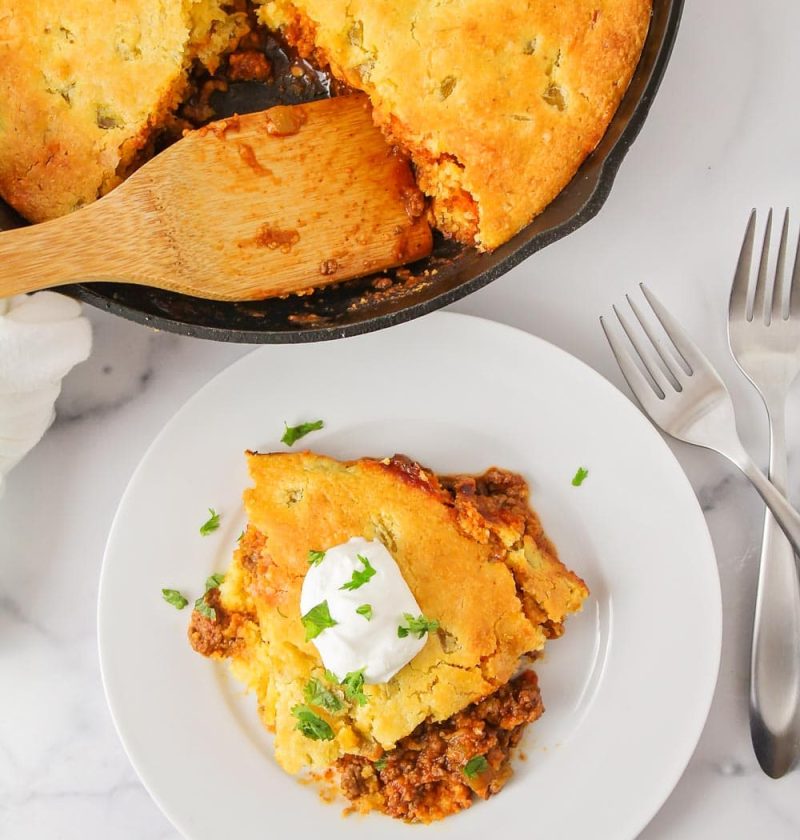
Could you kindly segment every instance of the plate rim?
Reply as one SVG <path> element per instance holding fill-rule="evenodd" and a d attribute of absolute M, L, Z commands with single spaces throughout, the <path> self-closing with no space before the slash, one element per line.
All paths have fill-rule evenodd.
<path fill-rule="evenodd" d="M 634 414 L 641 422 L 643 431 L 664 454 L 687 493 L 687 499 L 696 506 L 709 559 L 708 569 L 714 595 L 708 630 L 712 636 L 707 642 L 713 654 L 713 667 L 706 673 L 705 701 L 698 705 L 692 727 L 686 722 L 686 731 L 691 730 L 691 737 L 686 736 L 686 756 L 675 762 L 671 772 L 665 772 L 663 789 L 653 793 L 651 805 L 640 810 L 640 818 L 631 818 L 631 840 L 638 836 L 654 818 L 671 795 L 684 773 L 696 750 L 706 724 L 714 697 L 721 663 L 723 619 L 721 586 L 716 552 L 701 505 L 685 471 L 662 435 L 631 400 L 605 376 L 583 360 L 551 342 L 517 327 L 491 319 L 469 314 L 445 311 L 431 313 L 421 321 L 434 323 L 444 321 L 481 322 L 501 331 L 509 331 L 577 365 L 594 378 L 612 400 Z M 137 477 L 155 448 L 179 419 L 204 392 L 255 353 L 265 355 L 270 354 L 269 346 L 261 346 L 244 355 L 216 373 L 190 395 L 173 413 L 147 446 L 129 477 L 114 514 L 105 544 L 98 588 L 96 615 L 98 657 L 102 685 L 107 707 L 122 747 L 139 780 L 157 806 L 174 827 L 188 838 L 183 818 L 175 814 L 161 795 L 154 790 L 131 752 L 111 697 L 104 660 L 103 629 L 104 586 L 108 567 L 107 556 L 123 509 Z"/>

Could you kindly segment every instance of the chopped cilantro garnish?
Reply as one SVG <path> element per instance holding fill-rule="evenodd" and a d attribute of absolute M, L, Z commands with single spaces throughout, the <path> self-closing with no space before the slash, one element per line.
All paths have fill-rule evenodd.
<path fill-rule="evenodd" d="M 367 695 L 363 692 L 364 678 L 364 668 L 348 673 L 340 683 L 344 688 L 346 697 L 350 700 L 358 703 L 358 705 L 365 705 L 368 701 Z"/>
<path fill-rule="evenodd" d="M 200 527 L 199 531 L 202 536 L 207 536 L 218 529 L 220 526 L 220 514 L 216 512 L 212 507 L 208 509 L 210 515 L 207 521 Z"/>
<path fill-rule="evenodd" d="M 579 467 L 574 476 L 571 482 L 573 486 L 580 486 L 588 475 L 589 473 L 588 469 L 583 467 Z"/>
<path fill-rule="evenodd" d="M 356 609 L 356 613 L 365 617 L 367 621 L 371 621 L 373 614 L 373 610 L 371 604 L 363 604 Z"/>
<path fill-rule="evenodd" d="M 477 755 L 470 759 L 465 765 L 463 769 L 463 773 L 467 778 L 472 779 L 486 771 L 489 767 L 487 759 L 482 755 Z"/>
<path fill-rule="evenodd" d="M 383 756 L 377 760 L 373 763 L 373 767 L 380 772 L 385 768 L 388 760 L 386 756 Z"/>
<path fill-rule="evenodd" d="M 309 641 L 315 638 L 326 629 L 335 626 L 338 622 L 331 617 L 327 600 L 310 609 L 301 619 L 306 632 L 305 640 Z"/>
<path fill-rule="evenodd" d="M 310 433 L 323 428 L 324 424 L 322 420 L 304 423 L 290 427 L 285 422 L 285 431 L 281 439 L 282 442 L 288 446 L 292 446 L 295 442 Z"/>
<path fill-rule="evenodd" d="M 334 693 L 328 689 L 318 680 L 312 677 L 306 684 L 304 688 L 304 698 L 309 705 L 314 705 L 324 709 L 329 712 L 334 713 L 339 711 L 343 708 L 343 704 L 340 698 Z"/>
<path fill-rule="evenodd" d="M 210 576 L 206 579 L 205 586 L 205 593 L 207 593 L 211 590 L 219 587 L 223 583 L 225 579 L 225 575 L 222 573 L 215 573 Z"/>
<path fill-rule="evenodd" d="M 404 613 L 404 617 L 406 621 L 406 625 L 400 625 L 397 631 L 398 637 L 403 638 L 407 637 L 411 633 L 416 633 L 419 640 L 427 633 L 439 629 L 439 622 L 434 619 L 429 619 L 422 615 L 416 618 L 412 614 Z"/>
<path fill-rule="evenodd" d="M 352 574 L 351 580 L 342 585 L 339 589 L 352 591 L 359 588 L 365 584 L 376 574 L 376 570 L 372 566 L 368 558 L 361 554 L 357 554 L 357 559 L 364 565 L 364 570 L 355 570 Z"/>
<path fill-rule="evenodd" d="M 332 740 L 334 736 L 331 726 L 323 719 L 315 713 L 307 706 L 298 704 L 292 707 L 291 712 L 298 722 L 296 728 L 306 737 L 312 740 Z"/>
<path fill-rule="evenodd" d="M 196 600 L 193 608 L 206 618 L 216 622 L 216 610 L 208 604 L 205 599 L 205 595 Z"/>
<path fill-rule="evenodd" d="M 308 561 L 311 566 L 315 566 L 320 564 L 324 558 L 326 553 L 325 551 L 309 550 L 308 555 Z"/>
<path fill-rule="evenodd" d="M 169 604 L 179 610 L 183 609 L 188 603 L 188 601 L 178 590 L 165 588 L 161 590 L 163 599 Z"/>
<path fill-rule="evenodd" d="M 206 579 L 205 584 L 204 594 L 194 602 L 194 609 L 207 618 L 213 621 L 216 621 L 216 610 L 208 604 L 206 600 L 206 596 L 210 591 L 219 587 L 224 582 L 225 576 L 223 573 L 214 573 Z"/>

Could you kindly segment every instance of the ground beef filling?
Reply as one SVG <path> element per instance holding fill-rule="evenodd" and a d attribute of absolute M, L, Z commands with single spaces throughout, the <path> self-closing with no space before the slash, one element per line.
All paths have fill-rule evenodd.
<path fill-rule="evenodd" d="M 213 610 L 213 619 L 195 609 L 192 613 L 188 630 L 189 641 L 194 650 L 204 656 L 212 658 L 225 658 L 234 654 L 241 644 L 240 632 L 247 622 L 256 623 L 256 616 L 245 612 L 230 612 L 222 606 L 219 588 L 212 588 L 204 594 L 205 604 Z M 258 561 L 265 543 L 265 538 L 256 528 L 248 527 L 239 540 L 239 545 L 242 552 L 242 564 L 251 571 Z"/>
<path fill-rule="evenodd" d="M 195 609 L 192 614 L 188 633 L 191 646 L 196 652 L 208 657 L 225 657 L 229 655 L 237 642 L 236 627 L 241 621 L 241 616 L 237 614 L 232 614 L 225 611 L 220 602 L 219 589 L 215 588 L 206 593 L 205 600 L 207 606 L 214 610 L 215 618 L 210 618 L 202 614 Z"/>
<path fill-rule="evenodd" d="M 511 751 L 519 742 L 525 725 L 538 719 L 544 711 L 535 673 L 527 670 L 485 699 L 474 703 L 445 721 L 423 723 L 376 763 L 362 756 L 346 755 L 337 762 L 341 787 L 345 795 L 363 810 L 377 808 L 390 816 L 410 822 L 432 822 L 469 807 L 475 794 L 484 799 L 499 791 L 512 774 L 509 761 Z M 464 769 L 478 769 L 469 776 Z"/>
<path fill-rule="evenodd" d="M 542 529 L 529 505 L 529 488 L 524 478 L 518 474 L 496 468 L 492 468 L 480 476 L 464 475 L 438 476 L 442 486 L 451 496 L 457 509 L 466 504 L 474 506 L 483 518 L 491 522 L 502 522 L 512 526 L 517 530 L 535 533 Z"/>
<path fill-rule="evenodd" d="M 489 537 L 496 549 L 496 559 L 503 560 L 508 552 L 507 545 L 499 533 L 494 533 L 495 528 L 507 529 L 531 539 L 544 554 L 557 555 L 556 549 L 546 535 L 539 519 L 529 504 L 529 488 L 524 478 L 518 474 L 497 468 L 491 468 L 481 476 L 467 475 L 439 476 L 439 483 L 452 500 L 460 525 L 464 531 L 475 539 L 480 539 L 487 522 L 492 533 Z M 519 567 L 510 566 L 517 584 L 517 590 L 525 613 L 529 620 L 541 626 L 547 638 L 557 638 L 563 634 L 564 624 L 548 620 L 546 611 L 539 602 L 526 591 Z M 520 548 L 523 544 L 521 539 L 513 548 Z"/>

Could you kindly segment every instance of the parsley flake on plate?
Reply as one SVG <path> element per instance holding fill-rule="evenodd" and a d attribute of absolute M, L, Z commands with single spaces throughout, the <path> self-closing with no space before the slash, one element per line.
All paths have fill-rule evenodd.
<path fill-rule="evenodd" d="M 486 771 L 489 767 L 487 759 L 482 755 L 477 755 L 470 759 L 465 765 L 463 769 L 463 773 L 467 778 L 472 779 Z"/>
<path fill-rule="evenodd" d="M 183 609 L 188 604 L 188 600 L 184 597 L 180 591 L 174 589 L 164 588 L 161 590 L 163 599 L 169 604 L 179 610 Z"/>
<path fill-rule="evenodd" d="M 373 762 L 373 767 L 379 772 L 385 769 L 388 760 L 386 756 L 383 756 L 377 760 Z"/>
<path fill-rule="evenodd" d="M 310 566 L 316 566 L 320 564 L 324 558 L 326 553 L 325 551 L 309 550 L 308 555 L 308 561 Z"/>
<path fill-rule="evenodd" d="M 298 722 L 296 728 L 306 737 L 312 740 L 323 740 L 328 741 L 334 739 L 334 734 L 330 725 L 322 718 L 315 713 L 307 706 L 299 704 L 292 707 L 291 712 Z"/>
<path fill-rule="evenodd" d="M 220 514 L 216 512 L 212 507 L 208 509 L 210 515 L 207 521 L 200 527 L 199 531 L 202 536 L 207 536 L 217 530 L 220 526 Z"/>
<path fill-rule="evenodd" d="M 322 420 L 304 423 L 290 427 L 285 422 L 285 431 L 281 439 L 283 443 L 290 447 L 298 440 L 312 432 L 323 428 L 324 424 Z"/>
<path fill-rule="evenodd" d="M 411 633 L 417 634 L 417 638 L 421 639 L 426 633 L 434 631 L 439 628 L 439 622 L 434 619 L 429 619 L 422 615 L 416 618 L 412 614 L 404 613 L 404 618 L 407 625 L 400 625 L 397 631 L 398 637 L 405 638 Z"/>
<path fill-rule="evenodd" d="M 306 614 L 302 616 L 301 620 L 306 632 L 305 640 L 309 641 L 315 638 L 326 629 L 335 626 L 338 622 L 331 617 L 327 600 L 311 608 Z"/>
<path fill-rule="evenodd" d="M 363 616 L 369 622 L 372 618 L 373 614 L 373 610 L 371 604 L 364 604 L 356 608 L 356 613 Z"/>
<path fill-rule="evenodd" d="M 368 698 L 363 691 L 364 679 L 364 667 L 356 671 L 348 673 L 340 683 L 344 688 L 346 697 L 350 700 L 357 703 L 362 706 L 368 702 Z"/>
<path fill-rule="evenodd" d="M 340 698 L 333 692 L 328 689 L 318 680 L 312 677 L 306 684 L 304 688 L 304 698 L 307 704 L 317 706 L 331 713 L 335 713 L 339 711 L 343 708 L 343 704 Z"/>
<path fill-rule="evenodd" d="M 581 485 L 589 473 L 588 469 L 583 467 L 579 467 L 574 476 L 572 480 L 572 485 L 577 487 Z"/>
<path fill-rule="evenodd" d="M 347 590 L 352 591 L 357 589 L 365 584 L 376 574 L 376 570 L 372 567 L 368 558 L 361 554 L 357 554 L 357 559 L 364 565 L 364 570 L 357 570 L 353 571 L 351 579 L 340 587 L 340 590 Z"/>

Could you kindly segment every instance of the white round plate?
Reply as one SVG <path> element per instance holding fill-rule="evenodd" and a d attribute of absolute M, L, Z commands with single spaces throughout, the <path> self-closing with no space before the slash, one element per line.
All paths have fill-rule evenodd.
<path fill-rule="evenodd" d="M 249 354 L 211 381 L 176 414 L 147 452 L 124 494 L 108 540 L 99 595 L 99 649 L 107 698 L 122 741 L 144 784 L 169 818 L 191 840 L 218 840 L 229 836 L 342 840 L 420 836 L 469 840 L 513 829 L 550 840 L 633 838 L 657 811 L 679 778 L 699 738 L 712 697 L 720 656 L 721 606 L 715 558 L 705 522 L 688 481 L 665 443 L 629 400 L 583 363 L 541 340 L 506 326 L 462 315 L 439 313 L 381 332 L 324 344 L 266 347 Z M 248 483 L 243 450 L 281 450 L 284 425 L 320 418 L 326 426 L 297 444 L 343 459 L 404 453 L 441 472 L 477 472 L 495 464 L 521 472 L 531 484 L 533 504 L 566 564 L 584 577 L 593 592 L 582 613 L 568 620 L 566 636 L 549 644 L 538 670 L 546 714 L 528 730 L 514 778 L 498 796 L 427 828 L 411 827 L 381 815 L 341 817 L 343 803 L 326 805 L 312 788 L 284 774 L 272 758 L 270 738 L 257 721 L 254 698 L 243 693 L 222 664 L 205 660 L 190 649 L 186 636 L 189 608 L 179 612 L 161 600 L 162 587 L 177 588 L 194 600 L 208 574 L 226 569 L 244 520 L 240 497 Z M 210 506 L 221 513 L 222 528 L 204 539 L 198 532 Z M 581 487 L 570 483 L 580 465 L 590 471 Z"/>

